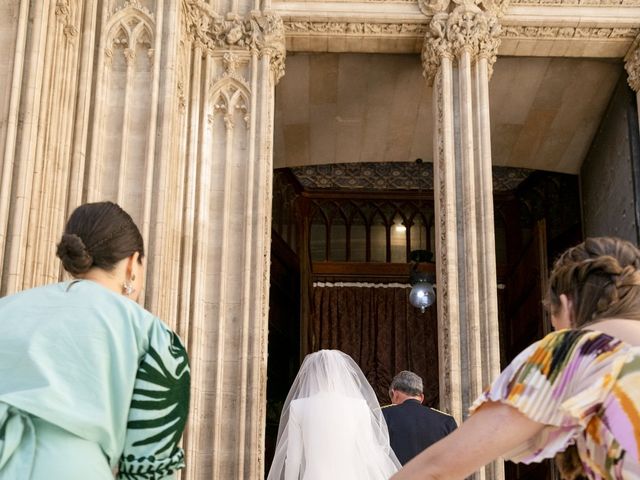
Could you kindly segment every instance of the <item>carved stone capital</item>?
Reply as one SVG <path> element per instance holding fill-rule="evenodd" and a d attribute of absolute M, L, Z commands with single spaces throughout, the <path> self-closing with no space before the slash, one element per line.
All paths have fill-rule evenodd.
<path fill-rule="evenodd" d="M 434 14 L 423 44 L 422 55 L 424 74 L 431 83 L 444 57 L 454 58 L 458 57 L 464 52 L 469 52 L 475 60 L 482 58 L 487 58 L 490 73 L 495 62 L 500 41 L 501 27 L 495 14 L 480 9 L 475 5 L 462 4 L 457 7 L 450 13 L 441 12 Z"/>
<path fill-rule="evenodd" d="M 447 57 L 453 57 L 452 45 L 447 36 L 447 26 L 449 14 L 440 12 L 434 15 L 429 25 L 429 30 L 425 37 L 421 54 L 424 76 L 432 83 L 440 66 L 442 58 Z"/>
<path fill-rule="evenodd" d="M 211 51 L 230 50 L 246 50 L 257 53 L 261 56 L 268 55 L 270 59 L 276 82 L 284 75 L 284 61 L 286 56 L 284 26 L 281 18 L 274 13 L 266 12 L 252 12 L 245 17 L 231 16 L 224 18 L 211 9 L 209 5 L 201 0 L 183 0 L 187 30 L 194 44 L 203 49 Z"/>
<path fill-rule="evenodd" d="M 640 93 L 640 36 L 638 36 L 629 51 L 625 57 L 625 66 L 628 76 L 627 80 L 629 85 L 636 93 Z"/>

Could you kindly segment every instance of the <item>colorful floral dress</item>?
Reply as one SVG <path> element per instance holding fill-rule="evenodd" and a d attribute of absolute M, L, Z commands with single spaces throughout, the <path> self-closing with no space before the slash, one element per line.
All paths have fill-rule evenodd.
<path fill-rule="evenodd" d="M 156 480 L 173 477 L 173 473 L 184 466 L 184 453 L 178 445 L 187 419 L 190 377 L 187 354 L 178 337 L 157 318 L 134 302 L 91 281 L 72 281 L 36 288 L 0 299 L 0 480 L 104 480 L 115 478 L 131 480 Z"/>
<path fill-rule="evenodd" d="M 640 350 L 605 334 L 587 330 L 562 330 L 548 335 L 519 354 L 492 385 L 472 406 L 472 412 L 486 401 L 499 401 L 515 407 L 530 419 L 546 425 L 542 432 L 505 456 L 513 461 L 530 463 L 553 457 L 575 442 L 587 476 L 593 479 L 623 479 L 640 478 Z"/>

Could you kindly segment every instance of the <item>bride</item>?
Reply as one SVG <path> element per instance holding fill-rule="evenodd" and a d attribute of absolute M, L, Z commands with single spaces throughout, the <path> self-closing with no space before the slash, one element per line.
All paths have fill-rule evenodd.
<path fill-rule="evenodd" d="M 289 392 L 282 411 L 275 454 L 267 480 L 386 480 L 401 467 L 390 446 L 387 427 L 378 402 L 372 389 L 357 364 L 345 353 L 335 350 L 322 350 L 306 356 Z"/>

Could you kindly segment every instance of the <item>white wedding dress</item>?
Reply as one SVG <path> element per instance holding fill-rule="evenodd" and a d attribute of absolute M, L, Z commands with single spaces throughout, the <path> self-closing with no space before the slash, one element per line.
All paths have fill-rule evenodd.
<path fill-rule="evenodd" d="M 359 368 L 351 358 L 342 352 L 324 350 L 307 356 L 295 380 L 283 409 L 274 459 L 267 480 L 386 480 L 401 467 L 390 447 L 387 428 L 378 403 L 373 391 Z"/>

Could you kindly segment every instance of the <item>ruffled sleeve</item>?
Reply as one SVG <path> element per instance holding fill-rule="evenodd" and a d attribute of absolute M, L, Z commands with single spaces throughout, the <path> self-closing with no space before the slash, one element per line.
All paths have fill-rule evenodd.
<path fill-rule="evenodd" d="M 155 318 L 149 336 L 149 346 L 138 369 L 128 419 L 124 451 L 119 464 L 118 478 L 130 480 L 158 480 L 172 476 L 175 471 L 184 467 L 184 453 L 178 445 L 182 435 L 188 415 L 190 376 L 187 353 L 178 336 L 163 325 L 159 320 Z"/>
<path fill-rule="evenodd" d="M 583 330 L 562 330 L 548 335 L 519 354 L 497 379 L 474 403 L 471 408 L 472 413 L 487 401 L 502 402 L 515 408 L 532 420 L 547 425 L 538 435 L 505 456 L 514 461 L 527 463 L 540 461 L 566 449 L 600 409 L 625 361 L 625 357 L 618 352 L 625 347 L 620 341 L 601 333 Z"/>

